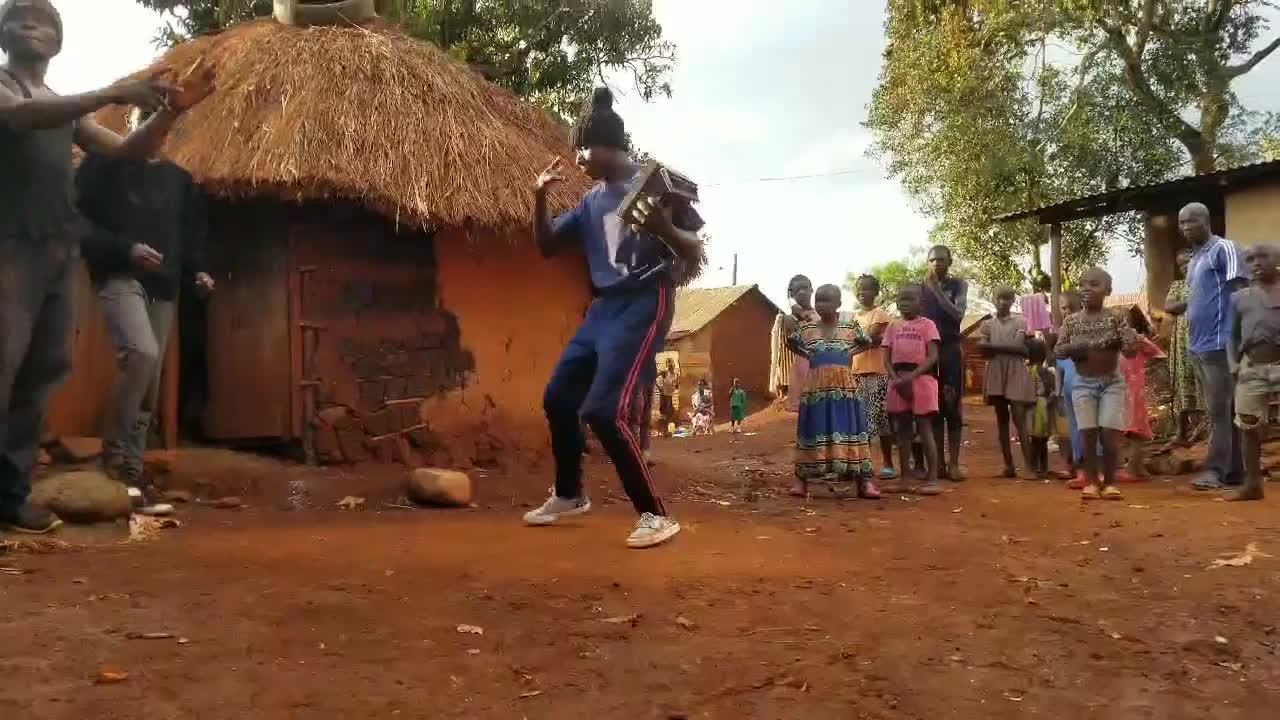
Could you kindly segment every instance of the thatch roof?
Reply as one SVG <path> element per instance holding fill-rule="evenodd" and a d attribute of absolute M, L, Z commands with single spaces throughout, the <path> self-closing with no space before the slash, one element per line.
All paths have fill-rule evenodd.
<path fill-rule="evenodd" d="M 171 49 L 157 64 L 181 75 L 201 57 L 215 66 L 218 88 L 214 95 L 182 117 L 164 150 L 213 193 L 230 197 L 265 196 L 291 201 L 353 200 L 400 222 L 429 226 L 472 226 L 499 229 L 530 222 L 534 179 L 558 155 L 565 157 L 569 180 L 552 194 L 551 205 L 558 210 L 570 207 L 592 184 L 574 165 L 566 131 L 534 106 L 486 80 L 433 45 L 410 37 L 380 20 L 367 28 L 289 27 L 268 19 L 242 23 L 218 34 L 196 39 Z M 125 108 L 112 108 L 104 113 L 103 122 L 119 129 L 125 125 Z"/>

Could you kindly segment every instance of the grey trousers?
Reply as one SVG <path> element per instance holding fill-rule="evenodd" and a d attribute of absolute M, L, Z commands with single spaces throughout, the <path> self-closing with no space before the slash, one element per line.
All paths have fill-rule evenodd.
<path fill-rule="evenodd" d="M 4 257 L 0 261 L 0 514 L 14 511 L 26 501 L 49 395 L 68 372 L 70 365 L 70 339 L 74 323 L 73 270 L 76 259 L 71 251 L 46 249 L 34 252 L 5 245 Z"/>
<path fill-rule="evenodd" d="M 1210 437 L 1205 471 L 1213 474 L 1221 483 L 1234 485 L 1241 482 L 1243 477 L 1240 438 L 1234 423 L 1234 385 L 1229 370 L 1226 350 L 1206 353 L 1191 353 L 1192 360 L 1203 390 L 1207 413 L 1210 421 Z"/>
<path fill-rule="evenodd" d="M 109 334 L 117 354 L 118 370 L 112 393 L 104 439 L 104 456 L 107 463 L 119 463 L 127 481 L 140 481 L 143 473 L 143 458 L 152 419 L 158 401 L 161 370 L 174 318 L 175 302 L 151 300 L 139 282 L 131 276 L 115 276 L 104 283 L 97 292 Z"/>

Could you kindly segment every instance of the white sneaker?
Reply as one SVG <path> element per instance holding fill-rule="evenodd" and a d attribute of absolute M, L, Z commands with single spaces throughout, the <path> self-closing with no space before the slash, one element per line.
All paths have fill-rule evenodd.
<path fill-rule="evenodd" d="M 562 518 L 586 514 L 591 508 L 590 500 L 585 496 L 572 499 L 560 498 L 553 493 L 549 499 L 540 507 L 530 511 L 524 515 L 524 522 L 531 526 L 542 526 L 554 524 Z"/>
<path fill-rule="evenodd" d="M 152 493 L 143 490 L 137 487 L 129 486 L 127 490 L 134 513 L 141 515 L 155 517 L 166 517 L 171 515 L 176 511 L 172 504 L 161 502 L 154 498 Z"/>
<path fill-rule="evenodd" d="M 627 539 L 628 547 L 636 549 L 649 548 L 660 544 L 675 536 L 680 530 L 680 525 L 669 518 L 646 512 L 641 515 L 634 530 Z"/>

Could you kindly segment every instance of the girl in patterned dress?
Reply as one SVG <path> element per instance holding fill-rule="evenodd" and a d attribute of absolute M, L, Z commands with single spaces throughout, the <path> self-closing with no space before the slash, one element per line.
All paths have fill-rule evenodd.
<path fill-rule="evenodd" d="M 893 451 L 894 431 L 886 410 L 889 376 L 885 350 L 879 346 L 852 358 L 852 367 L 857 380 L 858 397 L 864 407 L 868 422 L 868 432 L 873 437 L 878 436 L 883 464 L 878 477 L 883 481 L 889 481 L 893 484 L 882 489 L 887 492 L 901 492 L 900 483 L 892 482 L 898 478 L 898 471 L 894 468 Z M 863 331 L 870 336 L 874 344 L 878 346 L 891 320 L 890 316 L 876 303 L 881 290 L 879 281 L 874 275 L 862 275 L 857 280 L 855 288 L 858 305 L 855 317 Z"/>
<path fill-rule="evenodd" d="M 852 357 L 871 348 L 872 344 L 851 313 L 840 313 L 841 290 L 833 285 L 823 285 L 815 295 L 815 310 L 804 314 L 789 342 L 794 350 L 808 358 L 810 367 L 799 398 L 794 495 L 805 497 L 816 485 L 826 494 L 840 497 L 855 491 L 858 497 L 876 499 L 881 495 L 871 480 L 872 467 L 866 415 L 856 393 L 856 379 L 850 366 Z"/>

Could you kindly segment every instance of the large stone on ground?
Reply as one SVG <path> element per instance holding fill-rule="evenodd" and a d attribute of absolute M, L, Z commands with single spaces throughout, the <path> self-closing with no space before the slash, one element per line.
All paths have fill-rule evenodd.
<path fill-rule="evenodd" d="M 418 503 L 451 507 L 465 507 L 471 504 L 472 496 L 472 486 L 470 477 L 466 474 L 458 471 L 432 468 L 420 468 L 412 471 L 409 475 L 407 493 L 410 499 Z"/>
<path fill-rule="evenodd" d="M 131 512 L 131 501 L 124 485 L 97 471 L 75 471 L 49 477 L 39 481 L 32 488 L 30 499 L 34 504 L 47 508 L 66 521 L 74 523 L 90 523 L 106 521 L 129 516 Z"/>

